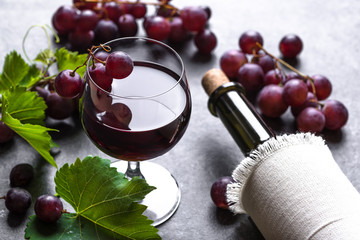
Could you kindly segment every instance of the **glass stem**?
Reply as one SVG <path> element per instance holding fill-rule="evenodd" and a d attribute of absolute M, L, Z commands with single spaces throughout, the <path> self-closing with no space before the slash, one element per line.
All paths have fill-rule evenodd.
<path fill-rule="evenodd" d="M 129 179 L 133 178 L 134 177 L 138 177 L 142 179 L 145 179 L 140 170 L 140 162 L 138 161 L 128 161 L 128 166 L 126 172 L 125 171 L 125 176 Z"/>

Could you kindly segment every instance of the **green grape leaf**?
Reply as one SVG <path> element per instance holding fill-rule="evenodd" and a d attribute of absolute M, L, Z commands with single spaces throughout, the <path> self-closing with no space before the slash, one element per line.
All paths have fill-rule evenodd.
<path fill-rule="evenodd" d="M 16 87 L 27 74 L 29 70 L 29 66 L 20 55 L 15 51 L 13 51 L 6 55 L 5 60 L 3 67 L 3 71 L 1 75 L 0 82 L 0 92 L 2 93 L 12 87 Z"/>
<path fill-rule="evenodd" d="M 45 110 L 47 107 L 45 102 L 42 97 L 39 97 L 36 92 L 28 91 L 24 88 L 17 88 L 6 91 L 3 95 L 2 101 L 4 106 L 2 111 L 7 113 L 24 124 L 29 123 L 29 124 L 44 125 L 43 121 L 45 117 Z"/>
<path fill-rule="evenodd" d="M 21 81 L 18 85 L 24 87 L 29 88 L 36 84 L 38 81 L 42 79 L 44 74 L 43 74 L 41 70 L 37 68 L 35 64 L 33 65 L 31 65 L 28 72 Z"/>
<path fill-rule="evenodd" d="M 160 239 L 156 228 L 151 225 L 152 221 L 142 214 L 147 207 L 138 203 L 151 191 L 156 188 L 148 185 L 144 179 L 134 178 L 130 181 L 121 173 L 117 172 L 116 168 L 110 167 L 110 160 L 88 156 L 81 161 L 79 158 L 71 165 L 66 164 L 57 171 L 55 178 L 56 190 L 57 194 L 71 205 L 75 209 L 76 213 L 75 217 L 78 222 L 76 230 L 70 230 L 76 235 L 71 239 L 106 239 L 108 238 L 99 237 L 87 238 L 80 235 L 85 231 L 101 232 L 112 239 Z M 57 232 L 58 236 L 62 236 L 67 234 L 66 229 L 61 232 Z M 87 230 L 83 227 L 92 226 L 93 230 Z M 59 237 L 58 239 L 67 239 Z"/>
<path fill-rule="evenodd" d="M 26 124 L 22 124 L 19 120 L 14 118 L 9 114 L 5 111 L 6 112 L 2 112 L 2 121 L 14 131 L 28 142 L 34 149 L 38 151 L 41 156 L 45 158 L 50 164 L 57 168 L 57 165 L 50 153 L 50 149 L 51 137 L 47 131 L 56 131 L 58 130 L 50 129 L 40 125 Z"/>
<path fill-rule="evenodd" d="M 52 145 L 52 141 L 48 131 L 57 131 L 55 130 L 44 127 L 43 119 L 45 118 L 44 110 L 46 109 L 46 105 L 43 99 L 34 92 L 28 91 L 24 88 L 15 88 L 7 91 L 2 95 L 2 121 L 24 139 L 48 161 L 53 166 L 57 167 L 57 165 L 50 153 L 50 149 Z"/>
<path fill-rule="evenodd" d="M 39 53 L 34 60 L 40 62 L 41 62 L 46 65 L 50 65 L 52 63 L 54 56 L 54 52 L 50 49 L 48 48 L 44 50 Z"/>
<path fill-rule="evenodd" d="M 55 54 L 55 55 L 59 73 L 60 72 L 67 69 L 71 70 L 75 70 L 75 68 L 84 64 L 88 56 L 88 54 L 78 54 L 78 52 L 71 52 L 64 48 L 59 48 L 61 49 L 56 49 Z M 77 73 L 81 76 L 83 76 L 85 72 L 86 68 L 85 65 L 77 70 Z"/>

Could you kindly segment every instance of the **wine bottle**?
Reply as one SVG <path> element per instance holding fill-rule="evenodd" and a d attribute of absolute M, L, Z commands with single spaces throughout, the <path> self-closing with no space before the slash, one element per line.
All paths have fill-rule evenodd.
<path fill-rule="evenodd" d="M 202 79 L 202 84 L 206 92 L 209 96 L 208 107 L 211 113 L 215 116 L 219 117 L 243 153 L 246 155 L 253 149 L 255 149 L 258 145 L 275 136 L 273 132 L 265 123 L 259 115 L 253 105 L 248 100 L 245 95 L 245 91 L 241 84 L 234 82 L 230 82 L 226 75 L 219 69 L 212 69 L 205 73 Z"/>

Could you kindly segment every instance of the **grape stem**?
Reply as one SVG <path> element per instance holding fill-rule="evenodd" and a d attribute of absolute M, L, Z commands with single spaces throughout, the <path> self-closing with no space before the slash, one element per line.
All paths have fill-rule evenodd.
<path fill-rule="evenodd" d="M 178 10 L 179 12 L 179 9 L 167 3 L 167 0 L 162 0 L 159 2 L 142 2 L 139 0 L 134 1 L 136 2 L 128 1 L 121 1 L 121 3 L 130 4 L 136 4 L 140 3 L 146 5 L 161 6 L 165 8 L 173 10 L 172 11 L 172 17 Z M 103 4 L 109 2 L 114 2 L 114 0 L 83 0 L 83 1 L 75 3 L 75 7 L 76 5 L 77 7 L 82 5 L 85 3 L 99 3 Z M 116 0 L 115 2 L 117 2 Z"/>
<path fill-rule="evenodd" d="M 311 85 L 313 94 L 315 95 L 316 93 L 314 82 L 314 79 L 309 76 L 302 73 L 298 70 L 286 62 L 281 59 L 276 57 L 270 53 L 265 49 L 263 47 L 260 43 L 256 42 L 256 45 L 268 55 L 272 58 L 277 62 L 279 62 L 283 65 L 297 74 L 303 78 L 305 82 L 306 83 L 305 79 L 306 80 L 310 80 L 309 81 Z M 278 65 L 277 68 L 279 68 Z"/>
<path fill-rule="evenodd" d="M 5 199 L 6 198 L 5 194 L 4 196 L 0 197 L 0 199 Z"/>

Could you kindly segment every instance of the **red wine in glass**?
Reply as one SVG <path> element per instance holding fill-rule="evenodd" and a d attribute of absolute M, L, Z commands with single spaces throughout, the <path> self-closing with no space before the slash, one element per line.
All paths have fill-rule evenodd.
<path fill-rule="evenodd" d="M 130 161 L 140 161 L 154 158 L 164 154 L 172 148 L 180 139 L 184 133 L 188 124 L 191 109 L 190 100 L 190 94 L 187 88 L 182 84 L 177 82 L 180 76 L 165 67 L 151 63 L 143 62 L 135 62 L 135 66 L 133 72 L 128 78 L 124 79 L 114 80 L 112 86 L 110 95 L 93 84 L 87 84 L 85 91 L 91 94 L 85 93 L 83 101 L 82 118 L 83 125 L 88 135 L 97 147 L 110 156 L 120 159 Z M 140 92 L 144 92 L 145 99 L 136 99 Z M 156 95 L 169 88 L 172 93 Z M 119 98 L 115 96 L 128 96 Z M 149 95 L 149 88 L 152 89 Z M 171 106 L 177 106 L 175 109 Z"/>

